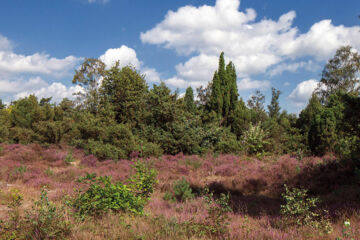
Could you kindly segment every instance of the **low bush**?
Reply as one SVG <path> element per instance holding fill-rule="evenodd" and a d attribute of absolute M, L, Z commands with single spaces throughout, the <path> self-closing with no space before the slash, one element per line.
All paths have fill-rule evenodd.
<path fill-rule="evenodd" d="M 15 239 L 25 240 L 32 239 L 64 239 L 71 234 L 71 224 L 66 218 L 64 212 L 65 208 L 58 209 L 53 203 L 48 200 L 47 194 L 46 190 L 42 190 L 40 200 L 34 202 L 31 210 L 25 212 L 25 216 L 21 215 L 19 209 L 22 204 L 23 197 L 19 191 L 16 190 L 11 193 L 12 201 L 8 204 L 9 210 L 8 219 L 1 220 L 0 239 L 8 240 Z"/>
<path fill-rule="evenodd" d="M 185 178 L 183 176 L 182 179 L 178 180 L 173 183 L 173 192 L 171 193 L 167 193 L 164 195 L 164 199 L 170 201 L 179 201 L 184 202 L 190 199 L 194 198 L 194 194 L 193 194 L 189 184 Z"/>
<path fill-rule="evenodd" d="M 136 214 L 142 214 L 145 202 L 143 198 L 134 194 L 128 186 L 120 182 L 111 183 L 111 176 L 98 177 L 94 174 L 88 174 L 79 180 L 80 182 L 88 184 L 90 186 L 85 190 L 79 189 L 77 195 L 71 203 L 78 215 L 83 219 L 86 215 L 93 216 L 100 216 L 110 211 L 119 212 L 119 211 L 130 212 Z"/>
<path fill-rule="evenodd" d="M 81 189 L 77 191 L 77 194 L 74 199 L 70 200 L 70 204 L 81 218 L 83 218 L 87 215 L 92 216 L 100 216 L 108 212 L 130 212 L 130 213 L 142 215 L 144 207 L 154 189 L 156 182 L 157 171 L 147 168 L 145 164 L 139 162 L 134 165 L 136 172 L 129 180 L 130 184 L 126 185 L 120 182 L 112 183 L 112 178 L 109 176 L 97 177 L 96 174 L 88 174 L 84 177 L 80 178 L 78 181 L 87 185 L 87 189 Z"/>

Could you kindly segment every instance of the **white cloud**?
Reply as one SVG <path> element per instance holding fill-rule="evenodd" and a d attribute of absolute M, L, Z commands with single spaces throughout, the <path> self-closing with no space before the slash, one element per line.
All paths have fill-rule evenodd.
<path fill-rule="evenodd" d="M 73 56 L 69 56 L 63 59 L 59 59 L 51 57 L 47 54 L 37 53 L 27 56 L 5 51 L 0 51 L 0 72 L 3 74 L 42 74 L 51 75 L 57 77 L 68 75 L 70 71 L 74 69 L 75 65 L 79 62 L 80 58 L 77 58 Z"/>
<path fill-rule="evenodd" d="M 107 50 L 104 54 L 99 57 L 100 60 L 105 63 L 107 69 L 108 69 L 114 65 L 118 60 L 119 62 L 119 66 L 120 68 L 125 66 L 130 65 L 134 67 L 138 70 L 140 70 L 141 74 L 144 74 L 147 81 L 148 82 L 153 83 L 157 83 L 161 81 L 160 74 L 154 68 L 150 68 L 146 66 L 138 59 L 137 54 L 135 50 L 124 45 L 123 45 L 119 48 L 112 48 Z"/>
<path fill-rule="evenodd" d="M 203 82 L 211 80 L 214 69 L 214 64 L 221 51 L 225 51 L 225 56 L 235 64 L 238 76 L 242 78 L 247 78 L 253 75 L 265 73 L 270 70 L 269 75 L 273 76 L 284 71 L 295 71 L 302 67 L 308 70 L 315 66 L 316 62 L 328 59 L 340 45 L 351 44 L 355 49 L 360 49 L 360 27 L 334 26 L 329 19 L 315 23 L 308 32 L 300 33 L 297 27 L 292 25 L 296 15 L 295 11 L 291 11 L 282 15 L 277 20 L 263 19 L 256 21 L 256 12 L 252 9 L 247 9 L 243 12 L 239 10 L 240 0 L 217 0 L 215 6 L 204 5 L 199 7 L 189 6 L 184 6 L 175 11 L 169 11 L 163 20 L 153 28 L 145 32 L 141 33 L 140 37 L 143 43 L 160 45 L 173 50 L 182 55 L 193 55 L 190 59 L 176 67 L 177 75 L 170 79 L 169 82 L 180 85 L 190 85 L 193 81 Z M 297 58 L 307 57 L 313 59 L 311 64 L 307 62 L 296 62 Z M 289 65 L 287 61 L 295 61 Z M 208 67 L 204 58 L 208 60 Z M 279 67 L 271 68 L 279 64 Z"/>
<path fill-rule="evenodd" d="M 45 86 L 36 90 L 30 91 L 24 91 L 20 92 L 15 95 L 15 99 L 23 98 L 30 95 L 31 94 L 33 94 L 39 98 L 39 99 L 52 97 L 52 101 L 57 103 L 61 102 L 63 98 L 73 99 L 75 98 L 73 94 L 82 91 L 82 88 L 79 86 L 75 86 L 67 87 L 63 84 L 58 82 L 55 82 L 50 85 Z"/>
<path fill-rule="evenodd" d="M 244 91 L 254 89 L 268 89 L 270 86 L 271 85 L 269 81 L 264 81 L 252 80 L 249 78 L 245 78 L 241 80 L 237 83 L 238 89 L 240 91 Z"/>
<path fill-rule="evenodd" d="M 7 51 L 12 49 L 13 45 L 8 39 L 0 34 L 0 51 Z"/>
<path fill-rule="evenodd" d="M 284 71 L 295 72 L 302 68 L 309 71 L 315 71 L 320 69 L 320 65 L 311 60 L 310 60 L 306 62 L 304 61 L 292 63 L 284 63 L 276 65 L 275 67 L 268 72 L 268 75 L 272 77 L 278 75 L 282 74 Z"/>
<path fill-rule="evenodd" d="M 138 59 L 135 50 L 124 45 L 123 44 L 120 48 L 116 48 L 108 49 L 104 54 L 99 57 L 99 59 L 105 63 L 107 67 L 108 68 L 112 67 L 117 61 L 119 61 L 120 67 L 125 67 L 123 66 L 131 65 L 138 69 L 140 68 L 141 63 Z"/>
<path fill-rule="evenodd" d="M 201 85 L 207 85 L 207 82 L 212 79 L 214 72 L 218 67 L 218 56 L 210 56 L 202 54 L 201 55 L 190 58 L 186 63 L 182 64 L 178 64 L 176 67 L 177 74 L 177 78 L 180 78 L 188 82 L 187 85 L 191 85 L 197 87 Z"/>
<path fill-rule="evenodd" d="M 0 80 L 0 93 L 3 94 L 16 93 L 22 91 L 29 91 L 37 89 L 42 87 L 47 86 L 47 84 L 42 78 L 38 77 L 34 77 L 27 80 L 20 79 L 9 81 L 11 80 Z"/>
<path fill-rule="evenodd" d="M 298 84 L 297 86 L 291 93 L 288 97 L 297 107 L 302 107 L 307 103 L 313 92 L 318 86 L 319 82 L 313 79 L 309 79 L 311 80 L 304 81 Z"/>
<path fill-rule="evenodd" d="M 145 75 L 145 80 L 149 81 L 147 82 L 155 83 L 159 83 L 161 81 L 160 76 L 160 74 L 153 68 L 145 68 L 140 72 Z"/>

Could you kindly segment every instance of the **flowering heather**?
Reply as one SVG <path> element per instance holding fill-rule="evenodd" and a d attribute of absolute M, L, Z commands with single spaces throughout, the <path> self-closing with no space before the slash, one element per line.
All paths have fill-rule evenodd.
<path fill-rule="evenodd" d="M 348 219 L 351 223 L 350 233 L 357 237 L 360 233 L 360 218 L 358 197 L 360 193 L 355 176 L 348 167 L 342 165 L 330 155 L 323 158 L 313 157 L 304 157 L 301 161 L 290 155 L 266 157 L 262 159 L 244 156 L 208 154 L 202 157 L 179 154 L 174 156 L 166 155 L 158 158 L 140 159 L 133 154 L 134 160 L 104 161 L 100 163 L 94 155 L 85 155 L 83 150 L 72 149 L 72 155 L 75 160 L 73 164 L 66 164 L 64 160 L 70 148 L 66 146 L 52 146 L 45 148 L 35 145 L 4 144 L 0 162 L 0 181 L 20 189 L 24 196 L 25 206 L 30 206 L 30 200 L 35 198 L 42 187 L 47 187 L 50 201 L 61 204 L 65 195 L 74 196 L 74 190 L 82 186 L 76 180 L 87 173 L 94 173 L 98 176 L 111 176 L 114 181 L 125 182 L 134 172 L 133 165 L 135 160 L 145 161 L 158 171 L 158 183 L 152 196 L 145 209 L 146 216 L 137 216 L 123 215 L 114 217 L 109 215 L 100 220 L 88 220 L 82 223 L 73 221 L 75 230 L 71 239 L 92 239 L 95 231 L 98 237 L 94 239 L 135 239 L 145 235 L 147 239 L 219 239 L 215 237 L 194 235 L 186 228 L 187 224 L 198 226 L 206 224 L 208 213 L 204 199 L 200 193 L 206 187 L 213 191 L 216 198 L 221 193 L 231 193 L 230 204 L 234 212 L 229 215 L 229 239 L 277 240 L 298 239 L 308 239 L 315 240 L 335 239 L 342 236 L 344 221 Z M 284 183 L 291 187 L 304 187 L 309 189 L 309 194 L 318 196 L 322 201 L 317 210 L 328 210 L 328 214 L 323 216 L 330 218 L 333 231 L 329 234 L 324 234 L 311 226 L 286 226 L 284 218 L 280 213 L 280 205 L 283 204 L 281 194 L 284 190 Z M 164 200 L 164 195 L 173 190 L 173 183 L 183 177 L 187 179 L 196 197 L 183 203 Z M 6 207 L 0 205 L 0 216 L 7 216 Z"/>
<path fill-rule="evenodd" d="M 80 163 L 82 165 L 89 167 L 96 167 L 97 163 L 97 158 L 93 155 L 88 155 L 83 158 L 82 159 Z"/>

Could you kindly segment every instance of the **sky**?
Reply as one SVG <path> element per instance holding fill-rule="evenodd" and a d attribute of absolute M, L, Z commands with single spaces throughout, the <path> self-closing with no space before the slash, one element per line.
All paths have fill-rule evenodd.
<path fill-rule="evenodd" d="M 287 0 L 153 0 L 0 0 L 0 99 L 7 103 L 34 93 L 38 98 L 52 97 L 53 101 L 58 103 L 64 98 L 73 98 L 73 93 L 80 91 L 80 87 L 71 83 L 74 72 L 86 57 L 99 58 L 109 67 L 119 60 L 121 66 L 132 64 L 144 75 L 150 87 L 163 81 L 172 89 L 183 93 L 190 85 L 195 91 L 198 86 L 207 86 L 217 68 L 219 55 L 223 50 L 226 62 L 232 61 L 236 66 L 239 95 L 245 101 L 258 89 L 266 95 L 266 104 L 270 103 L 272 86 L 281 91 L 280 104 L 283 109 L 291 113 L 299 113 L 306 104 L 321 77 L 321 73 L 326 63 L 335 53 L 338 48 L 344 45 L 351 45 L 356 51 L 360 51 L 360 1 L 356 0 Z"/>

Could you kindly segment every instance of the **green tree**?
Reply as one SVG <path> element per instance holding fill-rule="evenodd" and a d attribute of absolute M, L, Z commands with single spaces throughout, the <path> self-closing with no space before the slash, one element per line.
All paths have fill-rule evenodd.
<path fill-rule="evenodd" d="M 359 83 L 360 81 L 358 76 L 360 69 L 360 55 L 349 46 L 345 46 L 339 48 L 336 52 L 335 56 L 331 59 L 327 63 L 322 73 L 322 77 L 317 91 L 321 97 L 321 101 L 327 104 L 329 96 L 337 92 L 341 91 L 347 93 L 354 93 L 359 94 Z"/>
<path fill-rule="evenodd" d="M 272 88 L 272 97 L 270 105 L 268 105 L 269 115 L 270 118 L 278 119 L 280 115 L 280 110 L 279 97 L 281 93 L 280 91 L 274 88 Z"/>
<path fill-rule="evenodd" d="M 118 62 L 112 68 L 108 70 L 103 80 L 101 91 L 103 102 L 109 102 L 115 112 L 115 117 L 118 123 L 128 123 L 134 126 L 139 126 L 144 120 L 146 96 L 148 92 L 148 87 L 144 78 L 144 76 L 137 72 L 135 68 L 131 66 L 126 66 L 120 69 Z"/>
<path fill-rule="evenodd" d="M 184 99 L 185 109 L 186 107 L 187 111 L 192 112 L 195 110 L 196 106 L 194 102 L 194 95 L 192 87 L 188 87 L 186 90 L 185 96 Z"/>
<path fill-rule="evenodd" d="M 83 90 L 76 93 L 78 99 L 86 109 L 93 113 L 98 113 L 100 105 L 100 101 L 99 90 L 100 82 L 104 77 L 106 72 L 104 63 L 98 59 L 86 58 L 84 62 L 83 62 L 78 70 L 75 70 L 75 74 L 73 78 L 72 83 L 80 86 Z"/>

